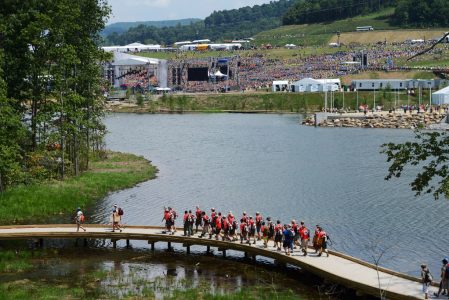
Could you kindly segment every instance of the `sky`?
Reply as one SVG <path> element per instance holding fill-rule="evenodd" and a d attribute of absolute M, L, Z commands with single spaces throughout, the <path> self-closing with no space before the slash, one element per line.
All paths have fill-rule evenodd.
<path fill-rule="evenodd" d="M 252 6 L 258 4 L 270 3 L 270 0 L 107 0 L 112 8 L 112 15 L 107 24 L 118 22 L 147 21 L 151 21 L 168 20 L 190 18 L 204 18 L 211 14 L 214 10 L 221 10 L 238 8 L 246 6 Z"/>

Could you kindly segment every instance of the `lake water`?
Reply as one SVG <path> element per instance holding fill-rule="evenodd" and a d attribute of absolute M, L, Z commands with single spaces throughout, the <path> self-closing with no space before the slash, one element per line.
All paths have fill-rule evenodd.
<path fill-rule="evenodd" d="M 386 142 L 397 142 L 413 139 L 413 132 L 405 130 L 384 130 L 337 128 L 314 128 L 300 125 L 301 116 L 295 115 L 208 114 L 162 115 L 114 114 L 106 117 L 106 124 L 109 131 L 106 140 L 109 149 L 142 155 L 151 160 L 160 170 L 157 179 L 140 184 L 133 188 L 112 194 L 98 204 L 94 218 L 97 222 L 108 222 L 112 204 L 117 203 L 125 209 L 125 223 L 132 225 L 161 225 L 163 206 L 171 206 L 181 213 L 186 209 L 194 209 L 196 205 L 209 210 L 212 206 L 223 212 L 233 211 L 236 216 L 240 216 L 244 210 L 253 216 L 259 210 L 264 217 L 269 216 L 287 223 L 292 219 L 304 220 L 311 229 L 318 223 L 323 226 L 333 241 L 332 248 L 371 262 L 382 253 L 381 265 L 409 274 L 417 275 L 422 262 L 428 263 L 434 274 L 438 274 L 441 259 L 448 253 L 445 230 L 449 227 L 449 219 L 446 215 L 449 203 L 445 200 L 436 201 L 430 196 L 415 197 L 409 186 L 413 173 L 406 173 L 403 178 L 391 181 L 384 181 L 388 166 L 384 155 L 380 154 L 380 145 Z"/>

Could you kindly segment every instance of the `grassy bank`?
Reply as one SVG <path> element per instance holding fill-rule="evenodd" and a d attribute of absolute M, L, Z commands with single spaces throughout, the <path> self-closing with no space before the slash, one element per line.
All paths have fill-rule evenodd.
<path fill-rule="evenodd" d="M 157 169 L 145 159 L 134 155 L 114 152 L 107 152 L 107 158 L 92 161 L 90 170 L 77 177 L 72 177 L 62 181 L 54 181 L 24 186 L 19 186 L 11 189 L 0 195 L 0 224 L 25 223 L 44 223 L 53 216 L 59 216 L 68 222 L 71 222 L 71 215 L 65 218 L 65 214 L 74 212 L 77 207 L 84 207 L 105 196 L 110 192 L 130 187 L 140 182 L 155 178 Z"/>
<path fill-rule="evenodd" d="M 320 111 L 324 106 L 324 93 L 278 93 L 263 92 L 259 93 L 238 93 L 216 94 L 178 95 L 173 95 L 165 97 L 151 97 L 141 105 L 132 104 L 112 105 L 108 108 L 113 112 L 156 113 L 160 113 L 217 112 L 246 112 L 275 113 L 299 113 Z M 391 91 L 378 91 L 374 92 L 340 92 L 334 93 L 335 104 L 334 107 L 356 109 L 358 105 L 367 104 L 371 109 L 374 105 L 375 100 L 377 105 L 382 105 L 387 109 L 404 104 L 417 104 L 419 101 L 418 97 L 412 96 L 409 97 L 404 91 L 398 93 Z M 423 91 L 423 100 L 424 104 L 429 102 L 429 91 Z M 328 95 L 328 106 L 330 106 L 330 92 Z"/>

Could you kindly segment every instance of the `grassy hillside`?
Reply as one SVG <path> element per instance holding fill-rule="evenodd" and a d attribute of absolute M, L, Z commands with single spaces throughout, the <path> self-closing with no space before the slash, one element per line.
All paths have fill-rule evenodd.
<path fill-rule="evenodd" d="M 377 30 L 397 29 L 389 23 L 390 18 L 394 11 L 393 7 L 376 13 L 328 23 L 283 26 L 272 30 L 261 32 L 255 36 L 256 42 L 259 44 L 265 44 L 269 43 L 273 45 L 282 46 L 286 44 L 291 43 L 302 46 L 323 45 L 328 43 L 337 31 L 343 32 L 354 32 L 357 26 L 373 26 Z"/>
<path fill-rule="evenodd" d="M 354 32 L 342 33 L 340 37 L 340 42 L 347 45 L 351 43 L 357 43 L 364 44 L 375 43 L 379 41 L 396 42 L 403 42 L 407 40 L 418 39 L 424 39 L 424 40 L 437 38 L 442 36 L 447 29 L 424 29 L 420 30 L 377 30 L 369 32 Z M 337 35 L 335 35 L 331 38 L 330 42 L 337 42 Z"/>

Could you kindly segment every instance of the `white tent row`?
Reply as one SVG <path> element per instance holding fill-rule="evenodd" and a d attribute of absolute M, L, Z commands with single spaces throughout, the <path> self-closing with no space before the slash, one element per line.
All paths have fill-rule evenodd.
<path fill-rule="evenodd" d="M 102 49 L 106 52 L 138 52 L 148 50 L 159 50 L 161 49 L 161 45 L 146 45 L 139 43 L 133 43 L 128 45 L 122 46 L 110 46 L 102 47 Z"/>
<path fill-rule="evenodd" d="M 190 44 L 182 45 L 178 48 L 183 51 L 194 51 L 198 49 L 205 50 L 203 49 L 206 45 L 208 49 L 213 50 L 233 50 L 242 48 L 242 44 L 238 43 L 226 43 L 222 44 Z"/>
<path fill-rule="evenodd" d="M 432 104 L 435 105 L 445 105 L 449 104 L 449 87 L 446 87 L 432 94 Z"/>

